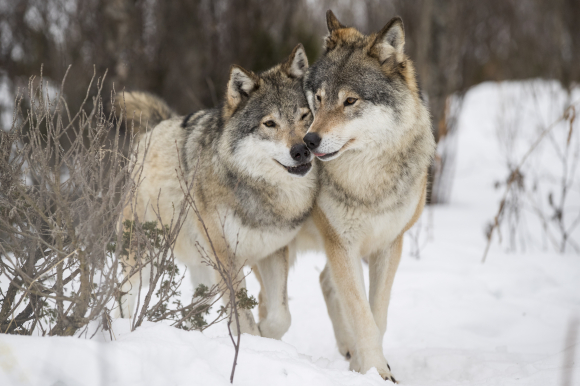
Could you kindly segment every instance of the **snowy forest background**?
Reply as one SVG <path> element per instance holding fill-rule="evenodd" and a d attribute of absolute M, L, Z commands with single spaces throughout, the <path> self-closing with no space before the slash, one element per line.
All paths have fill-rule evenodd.
<path fill-rule="evenodd" d="M 0 4 L 0 83 L 5 90 L 0 106 L 6 115 L 11 115 L 13 97 L 18 89 L 26 89 L 30 75 L 39 75 L 41 64 L 45 79 L 58 86 L 71 65 L 64 91 L 71 111 L 76 111 L 85 97 L 87 85 L 94 71 L 99 76 L 108 71 L 102 95 L 109 95 L 109 90 L 146 90 L 160 96 L 181 114 L 218 105 L 225 88 L 229 66 L 234 63 L 256 71 L 263 70 L 282 60 L 298 42 L 302 42 L 312 63 L 320 54 L 322 37 L 326 32 L 324 11 L 333 8 L 342 22 L 367 32 L 379 30 L 394 15 L 400 15 L 405 22 L 406 51 L 416 65 L 420 83 L 428 99 L 433 117 L 434 134 L 438 139 L 454 133 L 457 110 L 449 108 L 448 95 L 462 96 L 469 88 L 482 82 L 536 78 L 555 79 L 567 89 L 580 78 L 580 27 L 575 21 L 580 12 L 580 3 L 573 0 L 493 0 L 482 2 L 466 2 L 458 0 L 320 0 L 269 1 L 253 0 L 197 0 L 193 1 L 121 0 L 2 0 Z M 453 164 L 445 152 L 440 160 L 441 184 L 434 184 L 432 202 L 447 202 L 451 175 L 445 164 Z M 11 119 L 6 118 L 2 124 L 8 126 Z"/>
<path fill-rule="evenodd" d="M 193 289 L 170 252 L 172 227 L 154 255 L 165 271 L 138 321 L 112 320 L 109 313 L 115 298 L 115 285 L 101 285 L 104 277 L 117 277 L 116 255 L 124 246 L 121 234 L 112 244 L 119 196 L 131 194 L 127 188 L 102 201 L 91 200 L 97 190 L 79 195 L 74 186 L 91 181 L 112 164 L 120 167 L 114 176 L 120 181 L 131 171 L 102 152 L 127 154 L 128 143 L 112 144 L 111 138 L 125 134 L 126 127 L 108 115 L 111 95 L 121 95 L 123 90 L 145 90 L 160 96 L 181 115 L 217 105 L 222 98 L 231 63 L 259 72 L 283 60 L 299 41 L 304 45 L 311 64 L 321 55 L 326 9 L 332 9 L 342 23 L 369 33 L 380 29 L 394 14 L 403 17 L 406 36 L 405 50 L 416 65 L 419 81 L 430 107 L 438 150 L 432 173 L 431 205 L 406 236 L 403 258 L 394 286 L 384 347 L 387 358 L 402 385 L 579 385 L 580 269 L 580 91 L 580 2 L 573 0 L 499 0 L 477 1 L 445 0 L 203 0 L 181 1 L 143 0 L 0 0 L 0 307 L 0 385 L 228 384 L 234 352 L 224 323 L 203 324 L 221 316 L 211 298 L 216 292 Z M 326 256 L 313 254 L 300 256 L 290 274 L 289 289 L 292 326 L 281 342 L 243 336 L 235 383 L 253 385 L 352 385 L 385 384 L 375 372 L 364 375 L 347 372 L 348 362 L 339 355 L 317 280 Z M 32 147 L 47 161 L 28 174 L 15 172 L 29 168 L 33 159 L 15 156 L 23 138 L 13 135 L 18 124 L 34 133 L 56 132 L 52 146 L 76 161 L 58 163 L 41 140 Z M 17 220 L 29 209 L 17 205 L 21 196 L 41 203 L 38 213 L 50 213 L 50 219 L 74 219 L 70 228 L 89 238 L 74 240 L 56 235 L 51 221 Z M 41 194 L 14 196 L 17 179 L 25 186 L 38 186 Z M 143 229 L 144 251 L 158 243 L 159 234 Z M 252 275 L 248 276 L 248 296 L 258 297 L 259 285 Z M 71 137 L 68 127 L 86 127 L 85 136 Z M 193 312 L 213 306 L 202 322 Z M 85 174 L 69 173 L 78 163 Z M 61 92 L 66 108 L 53 99 Z M 66 207 L 55 205 L 53 199 L 72 203 Z M 37 229 L 50 231 L 35 239 Z M 84 339 L 39 336 L 76 336 Z M 167 281 L 165 292 L 155 292 Z"/>

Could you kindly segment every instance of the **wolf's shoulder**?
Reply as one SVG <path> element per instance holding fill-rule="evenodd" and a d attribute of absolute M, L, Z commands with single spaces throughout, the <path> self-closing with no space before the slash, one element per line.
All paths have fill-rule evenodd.
<path fill-rule="evenodd" d="M 220 113 L 218 109 L 205 109 L 190 113 L 184 116 L 180 117 L 181 122 L 180 124 L 181 128 L 189 131 L 198 129 L 202 129 L 208 127 L 216 128 L 215 126 L 220 125 Z"/>

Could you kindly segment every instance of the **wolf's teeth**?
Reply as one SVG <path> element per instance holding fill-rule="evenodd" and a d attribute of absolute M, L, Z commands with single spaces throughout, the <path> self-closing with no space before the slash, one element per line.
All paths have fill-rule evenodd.
<path fill-rule="evenodd" d="M 294 174 L 304 174 L 310 170 L 311 165 L 310 161 L 309 163 L 305 163 L 294 167 L 286 167 L 287 171 Z"/>

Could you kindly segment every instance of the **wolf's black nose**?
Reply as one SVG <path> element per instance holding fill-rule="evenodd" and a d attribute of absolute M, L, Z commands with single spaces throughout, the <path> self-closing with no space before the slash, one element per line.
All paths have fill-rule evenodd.
<path fill-rule="evenodd" d="M 309 149 L 313 150 L 319 146 L 321 141 L 321 137 L 316 133 L 307 133 L 303 139 L 304 143 L 305 142 Z"/>
<path fill-rule="evenodd" d="M 296 144 L 292 146 L 290 150 L 290 154 L 293 159 L 298 162 L 303 162 L 307 160 L 310 154 L 310 152 L 307 147 L 303 144 Z"/>

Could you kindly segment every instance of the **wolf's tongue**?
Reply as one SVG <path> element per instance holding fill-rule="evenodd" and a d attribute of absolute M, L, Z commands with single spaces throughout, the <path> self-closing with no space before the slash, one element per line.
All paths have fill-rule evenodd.
<path fill-rule="evenodd" d="M 318 157 L 326 155 L 328 153 L 314 153 L 314 155 Z"/>

